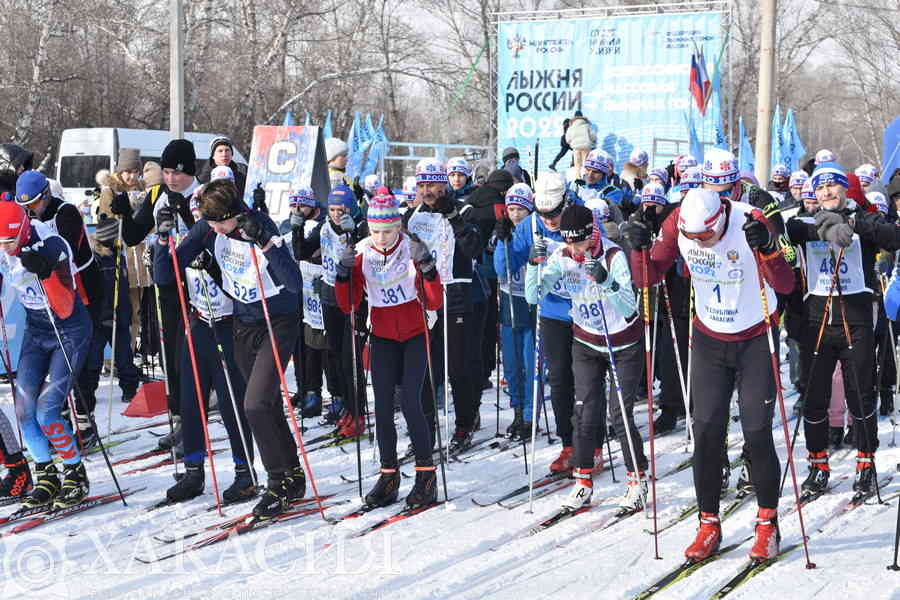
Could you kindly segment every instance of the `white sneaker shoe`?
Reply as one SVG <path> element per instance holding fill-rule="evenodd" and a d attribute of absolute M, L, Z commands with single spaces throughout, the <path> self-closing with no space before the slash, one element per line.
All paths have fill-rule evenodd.
<path fill-rule="evenodd" d="M 627 475 L 627 487 L 625 495 L 621 498 L 619 506 L 622 511 L 637 512 L 643 510 L 647 503 L 648 487 L 646 479 L 643 477 L 643 473 L 637 474 L 630 472 Z"/>
<path fill-rule="evenodd" d="M 593 490 L 592 485 L 592 469 L 585 469 L 577 468 L 573 470 L 573 475 L 575 479 L 575 485 L 571 492 L 561 505 L 562 509 L 576 510 L 589 503 L 591 499 Z"/>

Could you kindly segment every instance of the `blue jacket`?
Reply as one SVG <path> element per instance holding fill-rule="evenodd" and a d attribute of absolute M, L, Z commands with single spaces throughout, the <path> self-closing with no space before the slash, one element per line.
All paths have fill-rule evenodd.
<path fill-rule="evenodd" d="M 267 269 L 274 282 L 282 287 L 279 293 L 267 299 L 269 314 L 273 316 L 291 314 L 298 315 L 299 295 L 301 288 L 301 274 L 287 247 L 283 245 L 273 246 L 264 253 L 268 263 Z M 215 256 L 215 243 L 217 235 L 204 219 L 195 223 L 176 249 L 182 279 L 184 276 L 184 268 L 189 264 L 205 249 Z M 254 324 L 264 321 L 264 316 L 261 301 L 246 303 L 234 299 L 234 317 L 245 323 Z M 170 252 L 154 252 L 154 280 L 161 285 L 171 284 L 175 282 Z M 266 215 L 254 211 L 248 213 L 250 217 L 259 221 L 273 236 L 277 236 L 277 229 L 273 221 Z M 234 298 L 227 286 L 223 286 L 225 293 Z M 241 239 L 236 232 L 228 236 Z"/>

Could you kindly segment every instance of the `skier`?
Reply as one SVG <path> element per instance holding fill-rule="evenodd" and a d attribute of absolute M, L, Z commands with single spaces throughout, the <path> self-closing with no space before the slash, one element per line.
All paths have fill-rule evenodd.
<path fill-rule="evenodd" d="M 400 483 L 396 428 L 394 424 L 394 403 L 395 385 L 402 388 L 400 403 L 415 453 L 416 481 L 405 501 L 410 508 L 430 505 L 436 501 L 436 473 L 432 455 L 431 433 L 422 407 L 421 396 L 428 366 L 425 310 L 439 310 L 442 300 L 442 286 L 434 258 L 426 245 L 419 239 L 401 231 L 401 215 L 398 202 L 383 186 L 370 201 L 367 213 L 369 236 L 355 246 L 344 247 L 338 264 L 335 291 L 340 309 L 347 313 L 366 308 L 361 304 L 364 290 L 368 298 L 372 328 L 370 339 L 371 372 L 375 398 L 376 429 L 381 461 L 380 478 L 364 499 L 368 506 L 386 506 L 396 501 Z"/>
<path fill-rule="evenodd" d="M 900 229 L 886 222 L 881 214 L 867 212 L 858 205 L 851 207 L 847 195 L 848 177 L 836 163 L 823 162 L 818 165 L 809 180 L 821 207 L 814 217 L 797 217 L 789 222 L 788 234 L 793 244 L 804 245 L 808 291 L 805 308 L 807 317 L 802 355 L 809 376 L 810 386 L 806 391 L 803 407 L 804 429 L 811 470 L 802 487 L 806 494 L 821 494 L 827 487 L 830 472 L 828 461 L 828 386 L 837 361 L 842 363 L 847 408 L 853 418 L 852 427 L 858 452 L 854 491 L 867 495 L 875 493 L 876 477 L 874 458 L 878 443 L 876 395 L 874 389 L 874 336 L 872 318 L 873 291 L 878 288 L 874 266 L 878 249 L 897 250 L 900 246 Z M 818 356 L 813 360 L 817 334 L 823 318 L 827 321 Z M 840 296 L 831 300 L 833 272 L 837 267 L 840 274 L 834 292 Z M 844 326 L 849 328 L 853 348 L 848 348 Z M 838 268 L 836 257 L 839 253 L 843 257 Z"/>
<path fill-rule="evenodd" d="M 450 454 L 457 454 L 471 446 L 474 432 L 480 424 L 478 412 L 481 394 L 481 377 L 471 374 L 469 358 L 478 352 L 479 337 L 471 335 L 471 324 L 473 317 L 473 301 L 470 287 L 473 283 L 473 261 L 481 252 L 483 245 L 478 227 L 470 221 L 470 206 L 454 200 L 448 194 L 448 179 L 445 166 L 437 159 L 422 159 L 416 166 L 417 196 L 421 198 L 421 204 L 403 214 L 404 229 L 424 242 L 436 257 L 438 273 L 444 285 L 445 299 L 443 309 L 444 327 L 447 337 L 432 336 L 432 347 L 437 348 L 444 342 L 446 350 L 447 375 L 452 386 L 455 415 L 455 431 L 449 445 Z M 432 357 L 433 365 L 438 365 L 444 358 Z M 435 385 L 441 379 L 435 376 Z"/>
<path fill-rule="evenodd" d="M 535 308 L 525 300 L 525 265 L 514 271 L 507 268 L 507 250 L 511 244 L 515 228 L 534 211 L 532 190 L 525 184 L 516 184 L 507 191 L 505 198 L 507 218 L 498 219 L 494 232 L 496 248 L 493 257 L 495 270 L 498 274 L 500 291 L 501 346 L 504 376 L 507 382 L 511 405 L 514 410 L 514 419 L 505 432 L 511 439 L 529 441 L 531 436 L 533 413 L 532 399 L 534 379 L 531 375 L 535 361 Z"/>
<path fill-rule="evenodd" d="M 25 507 L 50 506 L 61 508 L 78 504 L 88 495 L 89 483 L 76 438 L 68 422 L 61 417 L 61 410 L 84 361 L 91 337 L 91 321 L 77 291 L 72 253 L 66 241 L 38 219 L 29 219 L 23 207 L 13 202 L 0 202 L 0 246 L 3 250 L 3 280 L 14 287 L 26 312 L 26 322 L 16 380 L 16 411 L 25 444 L 35 464 L 35 488 L 22 502 Z M 52 460 L 51 446 L 63 463 L 63 482 Z M 16 198 L 22 198 L 22 185 L 29 182 L 17 181 Z"/>
<path fill-rule="evenodd" d="M 205 250 L 212 254 L 222 273 L 222 290 L 233 299 L 233 337 L 237 367 L 246 380 L 245 407 L 246 415 L 268 476 L 267 490 L 252 512 L 258 518 L 270 518 L 286 510 L 291 502 L 305 495 L 306 475 L 298 460 L 296 444 L 285 418 L 276 364 L 268 332 L 271 326 L 281 361 L 287 362 L 299 332 L 297 308 L 301 283 L 299 270 L 269 217 L 258 211 L 250 211 L 237 195 L 234 185 L 226 180 L 215 180 L 207 185 L 201 197 L 200 209 L 203 219 L 194 224 L 177 248 L 178 265 L 188 265 Z M 172 272 L 171 256 L 161 244 L 154 254 L 154 271 L 158 273 Z M 159 209 L 157 213 L 157 229 L 170 232 L 175 228 L 176 211 Z M 261 290 L 251 252 L 256 254 L 262 283 Z M 261 299 L 264 293 L 269 313 L 264 313 Z"/>
<path fill-rule="evenodd" d="M 871 191 L 871 186 L 878 181 L 879 175 L 878 168 L 873 165 L 867 163 L 857 167 L 854 171 L 858 178 L 865 194 Z"/>
<path fill-rule="evenodd" d="M 563 509 L 576 510 L 591 500 L 597 428 L 605 425 L 607 408 L 610 412 L 612 425 L 626 458 L 627 472 L 627 490 L 620 502 L 620 508 L 628 513 L 642 510 L 647 501 L 646 458 L 643 451 L 643 441 L 633 419 L 633 409 L 639 380 L 642 372 L 643 348 L 638 342 L 642 332 L 642 323 L 636 311 L 637 301 L 631 282 L 627 256 L 617 244 L 602 239 L 600 227 L 590 209 L 582 205 L 572 205 L 562 211 L 559 230 L 564 242 L 547 258 L 545 245 L 534 244 L 526 278 L 526 295 L 530 302 L 536 303 L 538 286 L 547 293 L 564 276 L 571 288 L 573 345 L 572 356 L 576 395 L 574 418 L 575 433 L 573 459 L 575 485 L 569 496 L 562 502 Z M 612 380 L 616 389 L 607 407 L 605 376 L 614 363 L 616 370 Z M 545 263 L 538 281 L 538 270 L 534 265 Z"/>
<path fill-rule="evenodd" d="M 751 473 L 758 503 L 754 542 L 750 552 L 751 560 L 765 560 L 777 555 L 779 538 L 777 512 L 780 468 L 772 436 L 775 384 L 771 366 L 756 257 L 758 253 L 764 280 L 763 285 L 773 323 L 778 323 L 775 292 L 789 293 L 793 286 L 792 270 L 781 254 L 776 234 L 762 212 L 744 203 L 721 197 L 718 191 L 692 188 L 682 202 L 662 223 L 661 234 L 651 248 L 651 229 L 638 218 L 623 227 L 623 235 L 634 249 L 630 260 L 636 285 L 643 287 L 658 282 L 680 254 L 690 272 L 696 307 L 691 378 L 703 393 L 692 395 L 692 411 L 695 446 L 693 457 L 694 483 L 698 501 L 700 526 L 695 540 L 684 552 L 689 561 L 700 561 L 712 555 L 721 544 L 722 532 L 718 513 L 722 475 L 723 451 L 731 397 L 736 387 L 746 448 L 754 467 Z M 705 185 L 732 185 L 738 177 L 737 160 L 709 162 L 714 152 L 710 150 L 703 167 Z"/>
<path fill-rule="evenodd" d="M 356 358 L 357 382 L 352 382 L 353 364 L 351 348 L 351 331 L 355 332 L 357 348 L 363 348 L 366 335 L 366 309 L 356 312 L 356 323 L 351 328 L 350 317 L 340 310 L 334 294 L 337 265 L 345 247 L 354 245 L 369 234 L 364 221 L 357 222 L 352 216 L 355 198 L 350 188 L 345 185 L 338 185 L 328 194 L 328 218 L 321 224 L 313 228 L 307 237 L 293 236 L 292 243 L 295 260 L 307 261 L 318 251 L 321 255 L 323 279 L 319 295 L 322 302 L 322 310 L 325 330 L 328 343 L 327 366 L 331 396 L 331 407 L 326 420 L 337 425 L 339 436 L 350 439 L 363 434 L 365 427 L 365 420 L 362 411 L 366 396 L 357 397 L 357 390 L 365 390 L 365 374 L 362 361 L 362 352 L 358 352 Z"/>
<path fill-rule="evenodd" d="M 634 211 L 633 200 L 633 194 L 630 188 L 621 189 L 612 182 L 618 182 L 618 178 L 614 178 L 612 156 L 600 149 L 593 149 L 584 160 L 583 175 L 583 185 L 572 181 L 567 188 L 582 199 L 583 203 L 590 208 L 593 199 L 601 199 L 606 202 L 615 222 L 619 223 Z"/>
<path fill-rule="evenodd" d="M 572 347 L 573 341 L 571 307 L 571 293 L 572 283 L 567 276 L 557 282 L 540 301 L 540 320 L 536 325 L 540 330 L 544 359 L 549 365 L 549 382 L 551 390 L 551 400 L 556 421 L 556 430 L 562 444 L 560 453 L 550 466 L 551 471 L 557 473 L 571 470 L 574 451 L 572 421 L 574 402 L 574 379 L 572 363 Z M 509 268 L 511 272 L 517 272 L 526 265 L 532 253 L 533 245 L 545 245 L 547 256 L 564 242 L 559 230 L 560 217 L 565 206 L 570 203 L 581 204 L 581 199 L 567 192 L 563 176 L 555 172 L 543 172 L 538 177 L 534 197 L 535 211 L 516 226 L 508 253 Z"/>

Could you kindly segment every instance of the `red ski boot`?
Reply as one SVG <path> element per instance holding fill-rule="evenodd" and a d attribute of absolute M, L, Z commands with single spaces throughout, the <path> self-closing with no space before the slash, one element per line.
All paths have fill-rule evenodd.
<path fill-rule="evenodd" d="M 777 509 L 759 508 L 756 521 L 754 542 L 749 555 L 751 560 L 755 562 L 762 562 L 774 558 L 779 553 L 780 533 L 777 520 Z"/>
<path fill-rule="evenodd" d="M 552 473 L 560 473 L 570 471 L 572 468 L 571 461 L 574 450 L 573 446 L 564 446 L 559 455 L 551 464 L 549 468 Z"/>
<path fill-rule="evenodd" d="M 699 517 L 700 523 L 696 537 L 693 543 L 686 549 L 685 554 L 686 558 L 692 562 L 699 562 L 709 557 L 719 549 L 722 535 L 720 521 L 718 514 L 712 513 L 701 512 Z"/>

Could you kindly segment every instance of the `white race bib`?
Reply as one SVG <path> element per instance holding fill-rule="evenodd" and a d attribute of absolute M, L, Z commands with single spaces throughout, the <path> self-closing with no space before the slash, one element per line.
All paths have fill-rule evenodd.
<path fill-rule="evenodd" d="M 302 276 L 304 309 L 303 318 L 304 323 L 317 330 L 324 330 L 324 322 L 321 301 L 314 288 L 313 282 L 316 277 L 321 277 L 323 272 L 322 266 L 305 261 L 301 261 L 299 264 Z"/>
<path fill-rule="evenodd" d="M 445 285 L 456 282 L 470 282 L 472 279 L 464 279 L 454 280 L 452 271 L 455 251 L 455 239 L 452 227 L 447 219 L 441 213 L 424 212 L 420 210 L 421 205 L 415 209 L 407 224 L 408 230 L 419 237 L 427 246 L 435 259 L 439 276 Z"/>
<path fill-rule="evenodd" d="M 234 239 L 220 234 L 215 239 L 214 253 L 221 270 L 225 291 L 235 299 L 245 304 L 251 304 L 261 299 L 256 272 L 251 255 L 252 243 Z M 267 269 L 268 261 L 262 252 L 256 249 L 256 254 L 262 279 L 265 296 L 267 298 L 277 295 L 282 287 L 275 284 Z"/>
<path fill-rule="evenodd" d="M 191 268 L 185 268 L 185 275 L 190 301 L 193 306 L 207 322 L 214 319 L 216 320 L 233 315 L 233 301 L 226 295 L 222 291 L 212 278 L 204 271 Z"/>
<path fill-rule="evenodd" d="M 498 281 L 501 291 L 509 295 L 520 297 L 525 297 L 525 285 L 524 283 L 526 270 L 526 266 L 524 266 L 517 271 L 510 273 L 511 283 L 506 281 L 506 273 L 498 273 Z"/>
<path fill-rule="evenodd" d="M 347 235 L 339 235 L 335 233 L 330 223 L 326 222 L 322 227 L 320 233 L 320 243 L 322 263 L 323 279 L 329 285 L 334 287 L 336 279 L 336 267 L 344 250 L 347 246 Z"/>
<path fill-rule="evenodd" d="M 827 296 L 830 291 L 835 264 L 840 248 L 826 241 L 811 241 L 806 243 L 806 269 L 809 294 L 819 296 Z M 873 291 L 866 286 L 862 260 L 862 252 L 858 234 L 854 233 L 849 247 L 845 248 L 839 269 L 839 282 L 842 294 L 846 295 Z"/>
<path fill-rule="evenodd" d="M 695 295 L 696 315 L 710 330 L 726 334 L 738 333 L 755 325 L 763 319 L 763 313 L 756 262 L 741 226 L 745 221 L 745 215 L 755 208 L 742 202 L 732 202 L 728 228 L 721 239 L 711 248 L 701 248 L 697 242 L 679 234 L 678 239 L 679 250 L 689 271 Z M 775 311 L 777 304 L 776 294 L 766 282 L 765 289 L 769 311 Z"/>
<path fill-rule="evenodd" d="M 563 275 L 554 285 L 550 292 L 555 295 L 568 300 L 571 299 L 573 293 L 579 289 L 580 283 L 578 273 L 571 271 L 564 271 Z M 545 238 L 547 245 L 548 256 L 556 252 L 561 248 L 564 247 L 563 243 L 546 237 Z"/>
<path fill-rule="evenodd" d="M 2 256 L 5 263 L 8 281 L 19 293 L 20 301 L 26 309 L 45 311 L 48 305 L 46 297 L 36 275 L 25 269 L 18 257 L 10 256 L 3 252 Z M 71 259 L 71 249 L 63 238 L 55 233 L 52 227 L 35 219 L 31 219 L 31 225 L 40 240 L 45 240 L 51 237 L 58 237 L 66 246 L 69 252 L 69 271 L 71 275 L 77 271 Z M 75 286 L 74 278 L 70 278 L 67 283 L 74 290 Z"/>
<path fill-rule="evenodd" d="M 394 251 L 386 256 L 374 248 L 370 240 L 365 240 L 360 249 L 362 256 L 362 271 L 365 278 L 368 301 L 370 306 L 375 307 L 397 306 L 417 299 L 415 286 L 416 270 L 411 258 L 409 238 L 404 237 Z"/>

